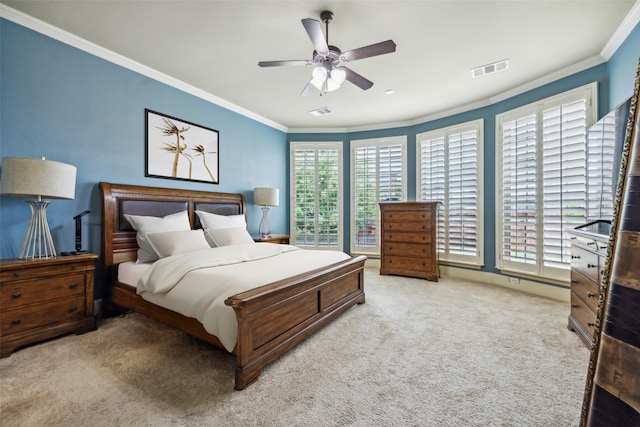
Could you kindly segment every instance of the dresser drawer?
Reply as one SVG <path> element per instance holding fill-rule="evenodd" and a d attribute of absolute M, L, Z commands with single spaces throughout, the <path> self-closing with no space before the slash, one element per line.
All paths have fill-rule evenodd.
<path fill-rule="evenodd" d="M 405 221 L 401 222 L 397 221 L 391 222 L 383 222 L 383 231 L 403 231 L 418 232 L 431 233 L 432 228 L 431 224 L 420 222 Z"/>
<path fill-rule="evenodd" d="M 381 267 L 388 270 L 402 270 L 425 271 L 434 271 L 434 260 L 429 258 L 418 258 L 398 256 L 386 256 L 382 262 Z"/>
<path fill-rule="evenodd" d="M 45 325 L 77 319 L 82 319 L 85 315 L 85 300 L 84 295 L 80 295 L 62 300 L 57 300 L 44 303 L 37 305 L 30 305 L 14 309 L 4 310 L 0 311 L 0 330 L 1 336 L 9 335 Z"/>
<path fill-rule="evenodd" d="M 432 212 L 428 210 L 400 210 L 396 211 L 393 210 L 383 213 L 383 222 L 404 222 L 406 221 L 431 222 L 432 216 Z"/>
<path fill-rule="evenodd" d="M 595 283 L 599 283 L 599 257 L 596 253 L 588 251 L 574 245 L 572 245 L 571 252 L 571 264 L 572 270 L 576 270 Z"/>
<path fill-rule="evenodd" d="M 402 243 L 390 241 L 383 247 L 383 254 L 388 255 L 397 255 L 401 256 L 427 258 L 431 257 L 431 252 L 432 248 L 427 245 L 412 243 Z"/>
<path fill-rule="evenodd" d="M 0 288 L 0 308 L 7 309 L 34 303 L 77 295 L 84 295 L 85 291 L 85 275 L 82 273 L 69 274 L 45 277 L 40 279 L 20 280 L 2 284 Z"/>
<path fill-rule="evenodd" d="M 579 325 L 590 339 L 593 340 L 594 329 L 596 318 L 596 313 L 593 311 L 577 296 L 575 292 L 571 292 L 571 314 L 576 320 Z"/>
<path fill-rule="evenodd" d="M 589 306 L 590 309 L 595 312 L 597 309 L 599 289 L 598 288 L 598 284 L 587 279 L 579 273 L 572 271 L 571 274 L 571 289 L 573 293 Z"/>
<path fill-rule="evenodd" d="M 432 234 L 430 233 L 418 232 L 414 233 L 408 232 L 391 232 L 385 231 L 383 234 L 383 241 L 385 242 L 384 246 L 385 246 L 393 242 L 405 242 L 409 243 L 430 244 L 432 241 Z"/>

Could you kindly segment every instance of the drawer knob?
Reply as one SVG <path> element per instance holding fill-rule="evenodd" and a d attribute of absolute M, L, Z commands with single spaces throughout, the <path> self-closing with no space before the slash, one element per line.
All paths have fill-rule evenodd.
<path fill-rule="evenodd" d="M 587 326 L 592 327 L 596 326 L 594 325 L 596 324 L 592 322 L 588 322 L 587 325 Z"/>
<path fill-rule="evenodd" d="M 591 298 L 597 295 L 591 292 L 588 292 L 587 295 L 590 299 Z"/>
<path fill-rule="evenodd" d="M 71 289 L 73 289 L 77 287 L 78 285 L 78 283 L 76 282 L 74 282 L 70 284 L 69 287 Z"/>
<path fill-rule="evenodd" d="M 21 319 L 20 318 L 16 318 L 11 321 L 11 322 L 13 325 L 17 325 L 21 323 Z"/>
<path fill-rule="evenodd" d="M 573 308 L 577 308 L 580 306 L 576 304 L 571 304 L 571 307 Z"/>
<path fill-rule="evenodd" d="M 578 283 L 578 281 L 574 279 L 571 279 L 571 283 L 574 284 Z"/>
<path fill-rule="evenodd" d="M 77 306 L 75 305 L 71 305 L 69 308 L 69 312 L 75 312 L 77 310 Z"/>
<path fill-rule="evenodd" d="M 21 292 L 17 291 L 12 294 L 12 298 L 16 299 L 21 297 Z"/>
<path fill-rule="evenodd" d="M 587 268 L 594 268 L 598 266 L 596 265 L 594 265 L 589 263 L 588 265 L 587 263 Z"/>
<path fill-rule="evenodd" d="M 576 255 L 571 255 L 571 259 L 580 259 L 580 256 Z"/>

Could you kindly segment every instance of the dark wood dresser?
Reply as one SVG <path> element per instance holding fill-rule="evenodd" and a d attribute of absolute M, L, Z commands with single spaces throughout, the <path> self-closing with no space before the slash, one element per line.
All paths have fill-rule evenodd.
<path fill-rule="evenodd" d="M 381 255 L 380 274 L 385 275 L 391 274 L 422 278 L 433 281 L 438 281 L 439 271 L 437 245 L 437 227 L 439 202 L 385 202 L 380 204 L 381 216 Z"/>
<path fill-rule="evenodd" d="M 594 221 L 579 227 L 568 230 L 572 244 L 571 251 L 571 311 L 568 321 L 568 328 L 576 332 L 587 346 L 591 347 L 593 339 L 599 295 L 600 284 L 606 259 L 610 225 L 609 221 Z"/>
<path fill-rule="evenodd" d="M 83 254 L 38 260 L 0 259 L 0 357 L 6 357 L 19 347 L 39 341 L 69 333 L 82 333 L 97 329 L 94 314 L 94 274 L 97 254 Z"/>

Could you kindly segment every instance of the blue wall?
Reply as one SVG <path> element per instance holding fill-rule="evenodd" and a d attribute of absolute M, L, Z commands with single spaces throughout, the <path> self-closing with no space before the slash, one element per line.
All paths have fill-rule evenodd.
<path fill-rule="evenodd" d="M 286 134 L 273 128 L 60 42 L 6 20 L 0 20 L 1 53 L 0 79 L 0 156 L 41 157 L 77 166 L 76 199 L 53 201 L 47 213 L 57 251 L 74 250 L 74 215 L 88 209 L 92 212 L 84 221 L 88 238 L 84 248 L 100 254 L 101 244 L 101 200 L 97 183 L 101 181 L 163 187 L 243 193 L 249 205 L 249 230 L 256 234 L 261 215 L 260 209 L 252 204 L 252 188 L 259 186 L 273 186 L 281 189 L 281 207 L 270 209 L 273 232 L 286 232 L 288 228 L 288 175 Z M 153 110 L 218 130 L 220 139 L 220 185 L 153 178 L 145 178 L 145 107 Z M 0 258 L 18 257 L 31 212 L 24 198 L 2 196 L 0 215 Z"/>
<path fill-rule="evenodd" d="M 487 107 L 413 126 L 362 132 L 342 133 L 287 134 L 194 96 L 45 36 L 4 19 L 0 19 L 0 156 L 43 157 L 77 166 L 78 171 L 75 201 L 53 201 L 47 215 L 58 251 L 74 249 L 74 215 L 87 209 L 92 210 L 86 221 L 84 235 L 88 237 L 85 248 L 100 254 L 101 238 L 101 201 L 97 185 L 100 181 L 164 187 L 244 193 L 249 204 L 249 230 L 256 233 L 261 213 L 258 207 L 252 205 L 252 188 L 258 186 L 275 186 L 281 189 L 281 206 L 270 211 L 274 232 L 288 232 L 288 189 L 289 141 L 342 141 L 344 146 L 345 204 L 350 200 L 349 169 L 350 157 L 349 140 L 407 134 L 408 148 L 408 198 L 414 201 L 416 194 L 415 135 L 422 132 L 477 119 L 484 119 L 484 146 L 485 271 L 495 271 L 495 115 L 520 106 L 593 81 L 599 82 L 599 117 L 631 95 L 640 48 L 640 27 L 636 27 L 609 62 Z M 150 109 L 218 130 L 220 134 L 220 185 L 215 185 L 144 177 L 144 108 Z M 0 200 L 0 258 L 17 257 L 31 215 L 25 199 L 2 196 Z M 349 211 L 345 209 L 345 248 L 349 247 Z M 98 279 L 95 296 L 100 297 L 102 286 Z"/>

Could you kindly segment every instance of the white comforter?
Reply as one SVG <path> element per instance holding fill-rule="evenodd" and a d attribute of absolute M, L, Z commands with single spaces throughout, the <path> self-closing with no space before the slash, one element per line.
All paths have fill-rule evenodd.
<path fill-rule="evenodd" d="M 257 243 L 220 247 L 168 257 L 156 261 L 143 275 L 138 282 L 137 291 L 145 300 L 199 320 L 207 331 L 218 338 L 228 351 L 232 351 L 237 341 L 237 324 L 234 310 L 223 303 L 227 298 L 238 293 L 349 258 L 346 253 L 334 251 L 323 251 L 303 250 L 294 246 Z"/>

